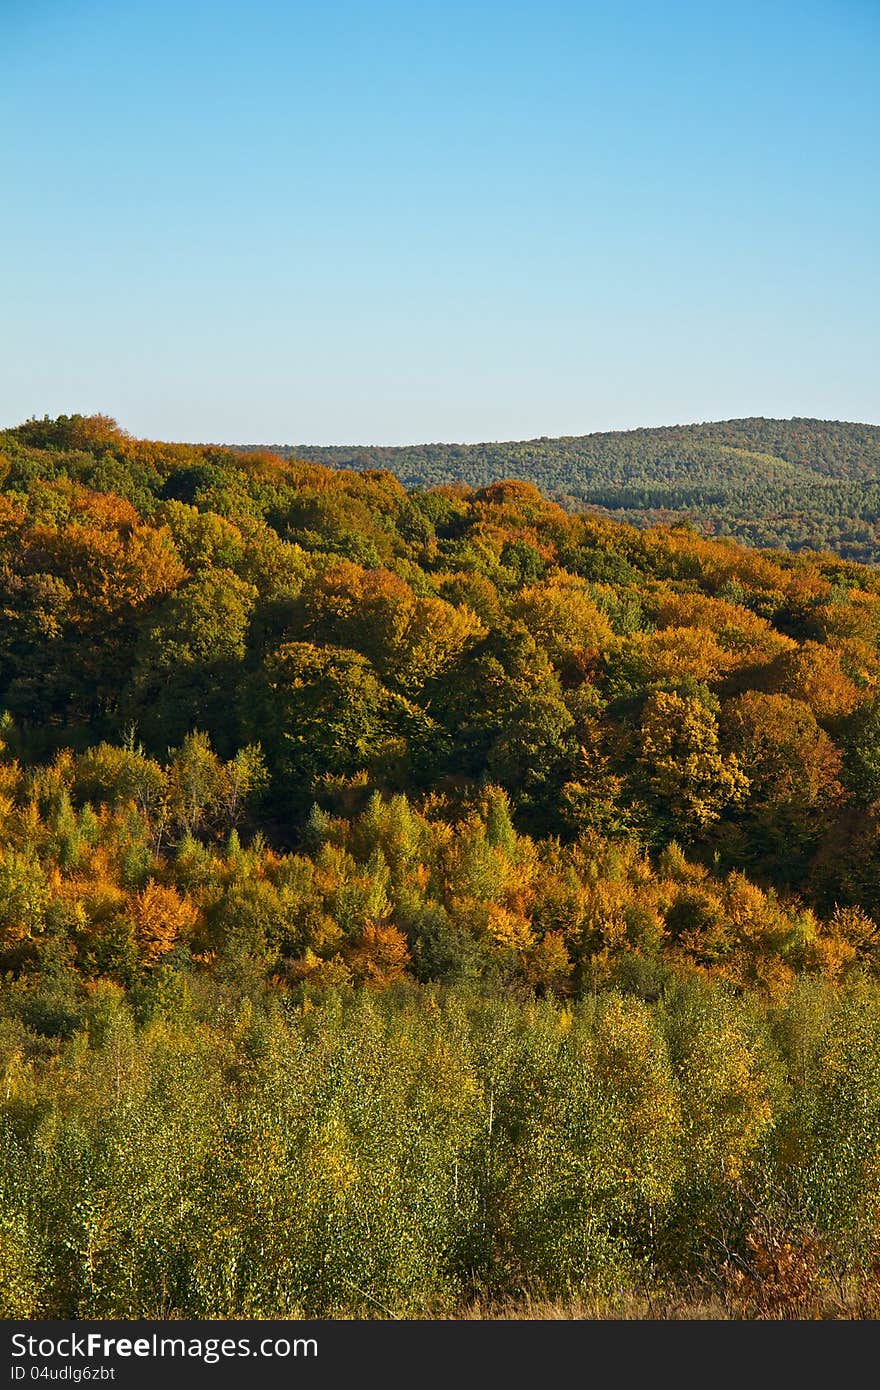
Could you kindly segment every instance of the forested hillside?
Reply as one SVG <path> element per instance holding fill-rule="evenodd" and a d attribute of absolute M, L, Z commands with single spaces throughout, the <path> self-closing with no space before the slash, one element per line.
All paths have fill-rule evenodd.
<path fill-rule="evenodd" d="M 743 1317 L 873 1308 L 880 1233 L 880 571 L 828 554 L 759 551 L 673 527 L 637 528 L 559 507 L 526 481 L 406 488 L 389 471 L 336 469 L 261 453 L 134 440 L 104 417 L 33 421 L 0 434 L 0 971 L 0 1309 L 7 1316 L 380 1316 L 456 1310 L 472 1299 L 697 1287 Z M 869 437 L 830 457 L 811 454 L 810 469 L 867 470 Z"/>
<path fill-rule="evenodd" d="M 756 418 L 715 423 L 477 445 L 430 445 L 394 448 L 279 446 L 276 452 L 338 467 L 388 468 L 410 488 L 462 481 L 479 488 L 501 477 L 528 480 L 569 509 L 588 507 L 640 526 L 687 519 L 704 533 L 734 536 L 754 546 L 829 549 L 847 558 L 875 562 L 880 556 L 880 426 L 805 419 L 779 420 Z"/>

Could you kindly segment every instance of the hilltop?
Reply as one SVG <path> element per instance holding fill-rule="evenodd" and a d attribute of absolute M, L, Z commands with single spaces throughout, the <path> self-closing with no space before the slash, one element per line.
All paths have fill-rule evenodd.
<path fill-rule="evenodd" d="M 707 535 L 731 535 L 750 545 L 791 549 L 829 549 L 847 558 L 875 563 L 880 556 L 880 426 L 823 420 L 750 418 L 738 420 L 512 442 L 413 445 L 404 447 L 275 445 L 275 453 L 336 467 L 389 469 L 410 489 L 460 481 L 479 488 L 499 478 L 527 479 L 568 510 L 592 509 L 639 526 L 687 520 Z"/>

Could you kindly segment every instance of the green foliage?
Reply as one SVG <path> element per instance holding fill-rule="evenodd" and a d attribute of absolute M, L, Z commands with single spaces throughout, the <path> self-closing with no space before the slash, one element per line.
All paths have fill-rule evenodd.
<path fill-rule="evenodd" d="M 861 806 L 867 806 L 880 800 L 880 702 L 875 699 L 859 711 L 852 721 L 844 748 L 843 768 L 846 785 Z"/>
<path fill-rule="evenodd" d="M 745 1262 L 756 1211 L 765 1223 L 820 1234 L 830 1275 L 846 1279 L 875 1259 L 880 1129 L 877 1089 L 878 987 L 858 982 L 841 995 L 797 985 L 772 1006 L 691 985 L 652 1005 L 613 992 L 571 1005 L 482 998 L 469 991 L 330 996 L 321 1007 L 296 1010 L 179 982 L 167 974 L 136 1023 L 117 990 L 105 989 L 84 1006 L 70 1038 L 52 1043 L 8 1016 L 0 1023 L 0 1178 L 5 1317 L 367 1317 L 441 1315 L 469 1297 L 593 1294 L 647 1279 L 702 1278 L 718 1267 L 717 1246 Z"/>

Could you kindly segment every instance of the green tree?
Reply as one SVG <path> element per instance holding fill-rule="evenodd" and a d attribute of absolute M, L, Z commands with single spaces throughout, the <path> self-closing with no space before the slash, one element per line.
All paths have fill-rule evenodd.
<path fill-rule="evenodd" d="M 218 746 L 228 751 L 236 740 L 234 721 L 237 691 L 241 682 L 249 624 L 257 596 L 256 589 L 227 569 L 208 569 L 186 583 L 162 605 L 141 639 L 125 704 L 151 749 L 162 753 L 195 727 L 206 729 Z"/>

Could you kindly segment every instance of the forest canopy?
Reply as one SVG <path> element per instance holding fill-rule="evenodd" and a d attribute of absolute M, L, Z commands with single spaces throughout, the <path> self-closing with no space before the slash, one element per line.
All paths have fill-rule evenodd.
<path fill-rule="evenodd" d="M 456 1306 L 464 1299 L 718 1273 L 719 1230 L 739 1253 L 723 1287 L 746 1308 L 782 1248 L 849 1279 L 878 1259 L 880 1112 L 875 1067 L 880 953 L 880 570 L 827 551 L 748 548 L 685 524 L 636 527 L 558 504 L 526 479 L 404 484 L 387 468 L 336 468 L 276 454 L 133 439 L 106 416 L 31 421 L 0 434 L 0 1071 L 0 1304 L 6 1316 L 316 1316 Z M 802 1309 L 794 1275 L 783 1272 L 779 1308 Z M 836 460 L 857 480 L 856 446 Z M 227 1231 L 225 1266 L 209 1232 Z M 257 1257 L 269 1230 L 277 1262 Z"/>
<path fill-rule="evenodd" d="M 524 480 L 406 489 L 389 471 L 337 469 L 273 456 L 133 439 L 104 416 L 27 422 L 0 439 L 0 706 L 4 710 L 2 963 L 15 974 L 41 969 L 45 956 L 70 961 L 85 975 L 129 982 L 175 949 L 206 961 L 245 958 L 268 977 L 299 988 L 310 982 L 491 977 L 565 994 L 639 969 L 650 991 L 677 960 L 744 985 L 809 968 L 834 974 L 875 957 L 880 906 L 880 571 L 824 553 L 755 550 L 681 526 L 638 529 L 560 507 Z"/>

